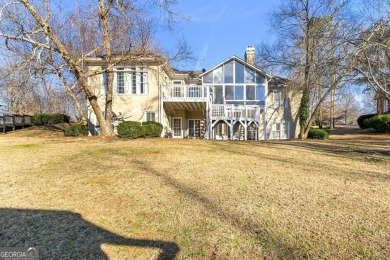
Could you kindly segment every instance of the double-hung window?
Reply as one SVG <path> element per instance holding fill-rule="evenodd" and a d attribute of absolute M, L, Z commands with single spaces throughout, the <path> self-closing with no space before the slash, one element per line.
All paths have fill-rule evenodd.
<path fill-rule="evenodd" d="M 116 93 L 119 94 L 125 94 L 125 73 L 123 68 L 117 68 L 116 75 Z"/>
<path fill-rule="evenodd" d="M 147 92 L 147 71 L 146 73 L 142 67 L 140 68 L 139 69 L 139 79 L 137 84 L 138 89 L 137 87 L 139 93 L 137 94 L 146 94 Z"/>
<path fill-rule="evenodd" d="M 136 72 L 136 68 L 131 68 L 129 72 L 128 73 L 129 82 L 131 86 L 131 94 L 137 94 L 137 87 Z"/>
<path fill-rule="evenodd" d="M 147 111 L 146 114 L 146 122 L 152 121 L 150 122 L 155 122 L 155 113 L 156 115 L 155 111 Z"/>
<path fill-rule="evenodd" d="M 289 138 L 289 124 L 285 122 L 279 122 L 281 123 L 276 123 L 272 125 L 272 139 L 285 139 Z"/>
<path fill-rule="evenodd" d="M 102 83 L 100 93 L 103 95 L 105 95 L 108 89 L 108 73 L 106 72 L 107 68 L 108 67 L 103 67 L 101 68 L 102 74 Z"/>
<path fill-rule="evenodd" d="M 273 93 L 273 105 L 275 109 L 282 107 L 283 107 L 284 103 L 283 105 L 282 92 L 279 90 L 274 90 Z"/>
<path fill-rule="evenodd" d="M 115 68 L 114 87 L 115 93 L 117 94 L 140 95 L 144 95 L 148 94 L 148 72 L 146 68 L 142 67 L 132 67 L 130 68 Z M 105 77 L 103 73 L 103 81 L 104 83 Z"/>

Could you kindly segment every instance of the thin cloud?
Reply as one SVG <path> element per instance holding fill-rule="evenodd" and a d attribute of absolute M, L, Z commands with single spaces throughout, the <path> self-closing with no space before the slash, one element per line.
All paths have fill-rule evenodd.
<path fill-rule="evenodd" d="M 202 51 L 200 55 L 199 59 L 196 64 L 196 69 L 198 70 L 202 69 L 202 67 L 204 60 L 208 53 L 209 47 L 209 42 L 211 42 L 214 36 L 216 26 L 217 26 L 220 21 L 222 21 L 223 17 L 225 12 L 228 7 L 228 4 L 225 4 L 216 15 L 214 13 L 213 17 L 212 15 L 213 19 L 209 21 L 211 22 L 210 27 L 208 34 L 207 40 L 204 42 Z"/>

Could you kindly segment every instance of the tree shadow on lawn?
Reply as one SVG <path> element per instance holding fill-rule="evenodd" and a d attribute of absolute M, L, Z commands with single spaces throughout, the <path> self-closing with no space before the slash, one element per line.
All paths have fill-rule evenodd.
<path fill-rule="evenodd" d="M 386 156 L 390 156 L 390 142 L 386 142 L 370 141 L 366 140 L 362 141 L 340 140 L 334 141 L 314 141 L 308 140 L 304 141 L 290 140 L 269 140 L 267 141 L 260 141 L 252 142 L 251 145 L 255 146 L 264 147 L 268 147 L 281 148 L 279 146 L 286 146 L 293 147 L 306 148 L 318 152 L 323 152 L 335 154 L 348 156 L 352 154 L 358 154 L 369 155 L 374 154 Z M 226 146 L 234 144 L 239 146 L 245 145 L 245 142 L 233 141 L 229 141 L 222 145 Z M 220 146 L 220 142 L 217 144 Z"/>
<path fill-rule="evenodd" d="M 390 156 L 390 149 L 387 150 L 383 149 L 371 149 L 368 144 L 362 143 L 364 144 L 358 145 L 355 143 L 331 143 L 325 142 L 327 143 L 309 142 L 285 142 L 284 145 L 305 148 L 309 149 L 313 151 L 317 151 L 331 153 L 344 155 L 359 154 L 370 155 L 374 154 L 386 156 Z"/>
<path fill-rule="evenodd" d="M 267 160 L 273 161 L 284 164 L 287 167 L 299 167 L 303 168 L 311 167 L 313 175 L 317 173 L 316 169 L 321 170 L 329 168 L 330 166 L 320 160 L 311 162 L 293 158 L 287 159 L 284 157 L 273 156 L 260 151 L 253 149 L 249 151 L 235 149 L 232 145 L 245 145 L 241 142 L 228 142 L 228 144 L 223 144 L 219 143 L 214 145 L 225 152 L 236 155 L 243 155 L 252 157 L 255 159 L 261 158 Z M 337 157 L 350 158 L 351 154 L 351 150 L 346 149 L 337 151 L 336 152 L 337 146 L 335 145 L 312 143 L 307 144 L 302 142 L 279 141 L 277 142 L 268 142 L 266 146 L 262 143 L 253 143 L 253 146 L 258 146 L 269 147 L 282 150 L 281 153 L 287 153 L 286 150 L 290 148 L 292 151 L 298 151 L 292 147 L 298 147 L 308 149 L 307 153 L 316 152 L 325 152 L 335 157 L 335 162 L 337 162 Z M 390 174 L 386 173 L 380 173 L 372 171 L 366 171 L 359 169 L 355 169 L 352 171 L 339 168 L 331 168 L 329 173 L 334 172 L 341 175 L 346 175 L 355 178 L 362 178 L 379 179 L 385 181 L 390 181 Z M 380 152 L 380 154 L 384 154 L 383 163 L 388 163 L 390 157 L 387 157 L 387 151 L 379 150 L 365 149 L 362 146 L 362 151 L 360 154 L 365 156 L 372 155 L 373 151 L 379 151 L 376 155 Z"/>
<path fill-rule="evenodd" d="M 305 249 L 294 245 L 290 245 L 286 242 L 284 237 L 272 232 L 262 224 L 260 219 L 259 222 L 244 218 L 239 212 L 231 212 L 211 200 L 207 197 L 202 195 L 199 191 L 184 184 L 165 173 L 157 171 L 151 167 L 145 162 L 133 158 L 131 162 L 138 166 L 137 168 L 143 172 L 156 177 L 161 178 L 164 183 L 176 189 L 180 193 L 187 196 L 193 200 L 199 203 L 210 213 L 222 221 L 246 233 L 253 234 L 264 247 L 264 249 L 271 248 L 271 250 L 277 253 L 281 258 L 290 257 L 306 257 L 307 253 Z"/>
<path fill-rule="evenodd" d="M 0 247 L 30 247 L 34 246 L 38 248 L 41 259 L 108 259 L 108 257 L 100 248 L 100 244 L 110 244 L 124 246 L 131 246 L 155 249 L 160 249 L 160 254 L 157 259 L 174 259 L 180 250 L 178 245 L 173 242 L 167 242 L 159 240 L 151 240 L 127 238 L 113 233 L 97 226 L 87 221 L 79 214 L 68 211 L 38 210 L 22 209 L 0 208 Z"/>

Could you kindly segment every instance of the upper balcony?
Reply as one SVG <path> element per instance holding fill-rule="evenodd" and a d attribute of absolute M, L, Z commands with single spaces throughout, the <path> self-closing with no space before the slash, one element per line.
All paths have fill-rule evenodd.
<path fill-rule="evenodd" d="M 168 85 L 163 87 L 163 98 L 164 102 L 205 102 L 207 101 L 208 93 L 208 87 L 196 85 Z"/>
<path fill-rule="evenodd" d="M 211 119 L 214 120 L 224 120 L 247 121 L 252 121 L 259 122 L 260 120 L 261 108 L 258 106 L 235 105 L 227 104 L 229 105 L 213 104 L 212 104 L 210 108 L 211 108 Z"/>

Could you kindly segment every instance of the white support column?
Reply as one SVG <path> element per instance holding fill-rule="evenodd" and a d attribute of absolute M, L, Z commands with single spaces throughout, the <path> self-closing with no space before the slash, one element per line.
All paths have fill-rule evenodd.
<path fill-rule="evenodd" d="M 210 121 L 209 105 L 208 100 L 206 100 L 206 116 L 204 124 L 205 122 L 205 130 L 206 132 L 204 138 L 209 139 L 211 138 L 208 138 L 210 134 L 209 131 L 209 122 L 210 124 L 209 119 Z"/>
<path fill-rule="evenodd" d="M 245 104 L 245 135 L 244 139 L 246 142 L 247 138 L 248 131 L 247 127 L 248 129 L 248 124 L 247 111 L 247 107 Z"/>
<path fill-rule="evenodd" d="M 247 140 L 248 128 L 248 123 L 249 122 L 245 121 L 244 126 L 244 130 L 245 130 L 244 134 L 245 134 L 244 138 L 245 142 Z"/>
<path fill-rule="evenodd" d="M 264 140 L 267 140 L 267 110 L 265 105 L 264 114 L 264 132 L 263 130 L 264 136 Z"/>
<path fill-rule="evenodd" d="M 230 129 L 230 140 L 233 140 L 233 133 L 234 121 L 232 120 L 230 120 L 230 125 L 229 123 Z"/>

